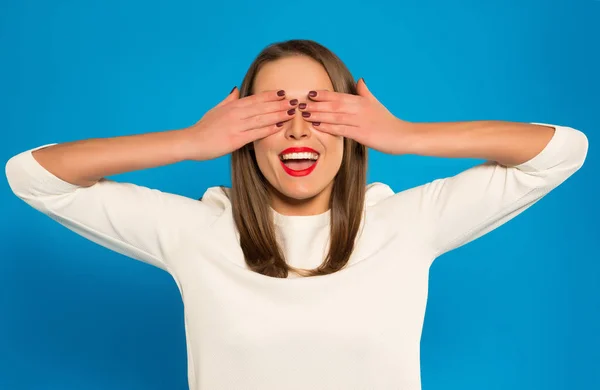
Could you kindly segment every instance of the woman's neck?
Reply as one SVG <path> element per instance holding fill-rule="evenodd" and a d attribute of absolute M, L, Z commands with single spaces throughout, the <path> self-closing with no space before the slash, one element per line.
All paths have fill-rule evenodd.
<path fill-rule="evenodd" d="M 277 191 L 271 191 L 271 207 L 280 214 L 288 216 L 303 216 L 318 215 L 326 212 L 329 208 L 331 193 L 331 186 L 328 186 L 321 192 L 309 198 L 303 199 L 297 199 L 286 196 Z"/>

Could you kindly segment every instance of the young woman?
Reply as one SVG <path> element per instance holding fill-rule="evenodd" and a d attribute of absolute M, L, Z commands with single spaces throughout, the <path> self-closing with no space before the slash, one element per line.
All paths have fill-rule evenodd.
<path fill-rule="evenodd" d="M 295 40 L 269 45 L 254 61 L 240 86 L 190 128 L 147 134 L 44 145 L 15 155 L 5 166 L 12 191 L 31 206 L 84 237 L 114 251 L 164 269 L 172 275 L 184 300 L 190 389 L 411 389 L 420 389 L 420 341 L 428 290 L 428 270 L 434 259 L 493 230 L 532 205 L 583 166 L 589 142 L 582 132 L 565 126 L 494 121 L 443 123 L 410 123 L 392 115 L 369 91 L 363 79 L 355 84 L 350 72 L 334 54 L 314 41 Z M 232 187 L 210 187 L 200 201 L 128 183 L 106 180 L 105 176 L 189 160 L 204 161 L 231 153 Z M 367 147 L 391 154 L 476 158 L 488 160 L 459 174 L 396 193 L 383 183 L 366 184 Z"/>

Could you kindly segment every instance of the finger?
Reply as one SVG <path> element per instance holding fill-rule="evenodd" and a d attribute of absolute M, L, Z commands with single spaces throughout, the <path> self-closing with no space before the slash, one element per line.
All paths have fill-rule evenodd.
<path fill-rule="evenodd" d="M 358 116 L 353 114 L 338 113 L 324 112 L 302 112 L 301 114 L 302 118 L 308 121 L 313 122 L 317 122 L 333 124 L 351 126 L 358 126 Z"/>
<path fill-rule="evenodd" d="M 238 100 L 234 103 L 236 107 L 247 107 L 257 103 L 272 101 L 276 101 L 285 99 L 285 90 L 268 90 L 252 95 L 250 95 Z"/>
<path fill-rule="evenodd" d="M 249 131 L 254 129 L 258 129 L 266 126 L 275 125 L 276 123 L 283 122 L 287 121 L 293 118 L 297 115 L 297 110 L 293 108 L 286 111 L 279 111 L 256 116 L 241 120 L 245 123 L 243 125 L 241 131 Z"/>
<path fill-rule="evenodd" d="M 230 102 L 234 101 L 238 99 L 239 91 L 237 88 L 237 86 L 234 86 L 234 87 L 226 98 L 222 100 L 219 104 L 216 105 L 216 107 L 220 107 Z"/>
<path fill-rule="evenodd" d="M 346 93 L 324 90 L 313 90 L 315 91 L 310 91 L 307 95 L 311 101 L 340 101 L 346 103 L 356 103 L 360 100 L 361 96 Z M 317 96 L 311 96 L 311 92 L 315 92 Z"/>
<path fill-rule="evenodd" d="M 289 100 L 285 99 L 285 100 L 276 101 L 272 101 L 262 102 L 245 107 L 241 108 L 242 112 L 242 119 L 244 119 L 263 114 L 281 111 L 287 111 L 297 106 L 298 101 L 297 99 Z"/>
<path fill-rule="evenodd" d="M 356 132 L 356 127 L 349 126 L 324 123 L 315 122 L 313 125 L 314 129 L 326 133 L 336 136 L 341 136 L 349 138 L 353 138 L 352 135 L 355 130 Z"/>
<path fill-rule="evenodd" d="M 252 142 L 269 136 L 278 132 L 283 128 L 279 126 L 275 125 L 271 125 L 247 131 L 242 134 L 246 137 L 246 143 Z"/>
<path fill-rule="evenodd" d="M 360 105 L 354 102 L 345 102 L 338 100 L 334 101 L 310 102 L 298 105 L 299 111 L 320 112 L 328 112 L 332 113 L 337 112 L 337 113 L 356 114 L 359 112 Z"/>

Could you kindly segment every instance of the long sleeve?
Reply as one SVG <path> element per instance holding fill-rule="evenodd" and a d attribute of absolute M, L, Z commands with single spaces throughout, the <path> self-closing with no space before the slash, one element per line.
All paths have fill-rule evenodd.
<path fill-rule="evenodd" d="M 81 187 L 67 182 L 54 175 L 37 162 L 30 152 L 53 144 L 38 146 L 9 158 L 5 168 L 7 180 L 14 194 L 35 209 L 46 215 L 72 231 L 106 248 L 134 259 L 148 263 L 169 272 L 168 253 L 177 247 L 181 229 L 198 227 L 200 235 L 203 225 L 208 226 L 218 215 L 218 211 L 197 200 L 129 183 L 123 183 L 104 179 L 89 187 Z"/>
<path fill-rule="evenodd" d="M 507 167 L 491 161 L 477 165 L 454 176 L 437 179 L 425 184 L 393 195 L 386 202 L 386 207 L 394 211 L 394 218 L 412 218 L 434 255 L 433 258 L 466 244 L 486 234 L 520 214 L 562 183 L 579 169 L 584 163 L 588 148 L 588 140 L 584 133 L 570 127 L 538 123 L 533 123 L 554 127 L 555 133 L 544 149 L 531 159 L 517 166 Z"/>

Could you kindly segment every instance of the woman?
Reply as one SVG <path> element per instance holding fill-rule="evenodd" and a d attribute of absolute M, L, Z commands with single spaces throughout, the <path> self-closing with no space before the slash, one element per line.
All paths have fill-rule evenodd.
<path fill-rule="evenodd" d="M 362 79 L 355 85 L 350 72 L 334 54 L 314 41 L 294 40 L 270 45 L 254 60 L 241 86 L 189 128 L 156 133 L 46 145 L 20 153 L 9 160 L 5 169 L 12 191 L 27 203 L 75 232 L 107 248 L 164 269 L 172 275 L 184 299 L 190 389 L 420 389 L 419 347 L 428 290 L 428 270 L 434 259 L 485 234 L 519 214 L 580 169 L 585 159 L 589 142 L 582 132 L 566 126 L 489 121 L 446 123 L 410 123 L 394 116 L 371 94 Z M 199 201 L 132 184 L 105 180 L 105 176 L 189 160 L 206 160 L 232 153 L 232 188 L 210 187 Z M 366 184 L 367 147 L 393 154 L 480 158 L 489 161 L 455 175 L 395 194 L 385 183 Z"/>

